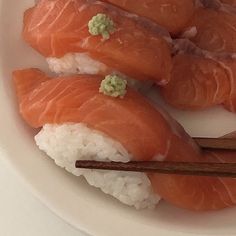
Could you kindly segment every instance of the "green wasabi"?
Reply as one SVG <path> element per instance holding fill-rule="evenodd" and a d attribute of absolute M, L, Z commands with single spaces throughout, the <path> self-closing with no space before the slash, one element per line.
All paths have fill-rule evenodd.
<path fill-rule="evenodd" d="M 99 92 L 104 94 L 105 95 L 113 97 L 118 97 L 123 98 L 125 95 L 127 91 L 126 89 L 127 85 L 127 81 L 121 78 L 120 76 L 116 75 L 109 75 L 105 77 L 105 79 L 101 82 L 101 86 L 100 87 Z"/>
<path fill-rule="evenodd" d="M 90 34 L 93 35 L 97 36 L 98 35 L 102 35 L 103 39 L 106 40 L 110 38 L 110 34 L 114 32 L 115 30 L 114 22 L 105 14 L 99 13 L 95 16 L 93 16 L 93 18 L 89 21 L 88 26 Z"/>

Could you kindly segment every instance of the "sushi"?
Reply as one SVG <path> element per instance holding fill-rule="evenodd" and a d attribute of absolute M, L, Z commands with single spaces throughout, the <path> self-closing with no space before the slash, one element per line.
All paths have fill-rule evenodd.
<path fill-rule="evenodd" d="M 192 17 L 197 6 L 195 3 L 195 0 L 181 0 L 183 1 L 175 0 L 139 0 L 135 1 L 131 0 L 105 0 L 103 1 L 108 2 L 120 7 L 125 10 L 148 18 L 167 29 L 172 35 L 176 35 L 184 29 Z"/>
<path fill-rule="evenodd" d="M 219 152 L 214 153 L 203 152 L 185 132 L 182 127 L 162 110 L 155 107 L 144 97 L 131 89 L 124 86 L 124 82 L 119 81 L 118 87 L 110 86 L 112 80 L 107 79 L 110 84 L 103 85 L 103 77 L 91 75 L 82 75 L 54 78 L 49 77 L 37 69 L 15 70 L 13 77 L 19 104 L 20 113 L 26 122 L 33 128 L 43 128 L 35 138 L 40 149 L 44 151 L 59 165 L 75 175 L 83 175 L 91 185 L 101 188 L 106 193 L 110 194 L 126 204 L 140 208 L 154 207 L 161 198 L 179 207 L 194 210 L 216 210 L 236 205 L 235 191 L 236 181 L 232 179 L 201 177 L 193 177 L 153 174 L 146 174 L 105 171 L 79 170 L 75 168 L 75 161 L 79 159 L 86 159 L 110 161 L 149 160 L 187 161 L 200 162 L 217 160 L 222 161 L 233 161 L 230 155 Z"/>
<path fill-rule="evenodd" d="M 236 72 L 236 61 L 233 54 L 229 54 L 225 53 L 221 54 L 208 52 L 200 49 L 187 41 L 183 40 L 176 40 L 177 53 L 173 59 L 173 68 L 170 82 L 165 86 L 160 89 L 164 98 L 170 105 L 183 110 L 200 110 L 219 105 L 223 105 L 228 110 L 232 112 L 236 112 L 235 88 Z"/>
<path fill-rule="evenodd" d="M 124 11 L 110 4 L 99 1 L 91 0 L 41 0 L 32 8 L 25 11 L 24 22 L 23 37 L 25 41 L 46 58 L 52 70 L 57 73 L 66 72 L 70 74 L 78 73 L 83 74 L 87 73 L 91 74 L 106 75 L 112 72 L 121 73 L 134 79 L 145 81 L 151 80 L 160 84 L 165 84 L 169 81 L 172 64 L 171 57 L 171 39 L 168 32 L 153 22 Z"/>
<path fill-rule="evenodd" d="M 200 8 L 195 11 L 194 17 L 189 22 L 187 28 L 196 28 L 196 33 L 191 38 L 192 42 L 193 42 L 199 47 L 205 50 L 222 53 L 236 53 L 236 33 L 235 29 L 236 25 L 236 16 L 235 12 L 229 12 L 228 9 L 220 9 Z"/>
<path fill-rule="evenodd" d="M 172 73 L 172 81 L 162 88 L 161 91 L 164 98 L 169 104 L 180 109 L 189 110 L 199 110 L 218 105 L 224 105 L 226 109 L 232 112 L 236 111 L 235 91 L 234 87 L 236 75 L 236 60 L 231 60 L 217 61 L 207 58 L 187 54 L 183 55 L 178 55 L 174 57 L 174 65 Z"/>
<path fill-rule="evenodd" d="M 167 123 L 157 111 L 153 110 L 156 115 L 155 119 L 159 119 L 163 126 L 157 127 L 159 131 L 158 133 L 151 130 L 152 117 L 148 117 L 146 109 L 150 109 L 150 105 L 135 92 L 128 92 L 125 96 L 125 100 L 108 97 L 99 93 L 99 86 L 101 82 L 101 77 L 90 75 L 92 76 L 61 77 L 57 79 L 50 78 L 40 71 L 36 69 L 15 71 L 13 76 L 20 107 L 20 111 L 24 119 L 33 127 L 44 127 L 35 138 L 37 145 L 51 157 L 55 160 L 56 164 L 64 168 L 77 176 L 83 175 L 91 185 L 101 188 L 105 193 L 110 194 L 122 202 L 138 209 L 145 208 L 154 208 L 160 199 L 159 195 L 154 193 L 149 179 L 145 174 L 137 173 L 113 172 L 94 171 L 90 170 L 86 171 L 75 169 L 75 161 L 78 159 L 92 159 L 110 161 L 120 161 L 127 162 L 133 158 L 131 152 L 140 159 L 149 158 L 155 154 L 157 159 L 162 159 L 167 151 L 168 147 L 167 139 L 162 139 L 155 135 L 168 135 L 169 132 Z M 144 133 L 141 140 L 129 135 L 135 132 L 145 132 L 141 127 L 141 121 L 147 119 L 145 123 L 149 123 L 150 128 L 148 132 Z M 88 116 L 87 109 L 94 106 L 90 117 Z M 119 132 L 115 127 L 117 123 L 116 119 L 120 120 Z M 34 110 L 37 107 L 42 109 L 37 116 Z M 141 117 L 134 122 L 133 118 L 134 114 Z M 101 115 L 107 118 L 107 123 L 101 120 Z M 154 134 L 155 144 L 150 142 L 150 139 Z M 35 98 L 39 102 L 38 105 L 31 103 Z M 57 112 L 51 108 L 63 109 Z M 64 117 L 63 113 L 68 113 L 68 117 Z M 136 111 L 135 104 L 140 104 Z M 57 116 L 52 119 L 53 112 Z M 137 151 L 137 143 L 141 147 Z M 120 122 L 122 116 L 125 122 Z M 38 99 L 42 95 L 45 99 Z M 35 114 L 34 119 L 31 114 Z M 123 137 L 124 132 L 127 137 Z M 119 142 L 120 138 L 124 141 Z M 50 103 L 48 99 L 52 99 Z M 42 107 L 43 103 L 46 107 Z M 50 108 L 47 104 L 51 104 Z M 56 94 L 59 95 L 56 99 Z M 141 103 L 138 102 L 139 98 Z"/>

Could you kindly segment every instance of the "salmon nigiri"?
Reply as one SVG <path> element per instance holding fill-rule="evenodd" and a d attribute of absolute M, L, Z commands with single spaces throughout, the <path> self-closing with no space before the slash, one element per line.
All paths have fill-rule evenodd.
<path fill-rule="evenodd" d="M 164 27 L 173 34 L 176 34 L 183 30 L 186 25 L 193 15 L 195 10 L 195 0 L 181 0 L 183 1 L 175 0 L 135 0 L 137 1 L 129 0 L 103 0 L 110 3 L 111 3 L 120 7 L 126 10 L 140 15 L 148 18 L 154 21 Z"/>
<path fill-rule="evenodd" d="M 83 139 L 83 145 L 86 145 L 86 151 L 82 148 L 70 150 L 74 143 L 76 147 L 81 144 L 77 143 L 83 134 L 91 132 L 93 137 L 98 135 L 95 131 L 106 135 L 105 140 L 110 143 L 119 142 L 115 143 L 115 147 L 123 147 L 119 153 L 120 156 L 127 152 L 129 159 L 140 160 L 153 160 L 186 161 L 211 161 L 213 154 L 203 153 L 179 125 L 162 111 L 152 106 L 147 99 L 128 88 L 126 95 L 122 98 L 113 98 L 100 93 L 99 88 L 102 77 L 85 75 L 66 77 L 62 77 L 55 79 L 50 78 L 37 69 L 14 71 L 13 76 L 20 107 L 20 111 L 25 121 L 33 127 L 44 127 L 40 134 L 35 138 L 41 149 L 47 152 L 60 166 L 65 167 L 65 159 L 68 152 L 70 165 L 66 167 L 71 173 L 78 174 L 72 165 L 79 155 L 85 155 L 91 149 L 97 151 L 97 143 L 93 140 L 89 147 L 89 138 Z M 195 210 L 213 210 L 228 207 L 236 204 L 235 195 L 236 181 L 220 178 L 175 176 L 154 174 L 148 176 L 152 184 L 153 191 L 167 201 L 180 207 Z M 96 174 L 96 181 L 92 178 L 90 174 L 86 173 L 87 179 L 92 185 L 101 187 L 108 194 L 111 189 L 104 183 L 111 179 L 118 182 L 109 182 L 109 186 L 119 186 L 120 190 L 112 189 L 113 195 L 128 204 L 133 204 L 129 199 L 139 199 L 140 195 L 145 196 L 142 200 L 146 203 L 148 194 L 141 194 L 140 188 L 136 188 L 136 184 L 144 186 L 136 179 L 129 180 L 134 188 L 129 189 L 129 195 L 124 188 L 123 178 L 114 177 L 109 171 L 108 177 Z M 89 152 L 89 158 L 104 155 L 104 148 L 97 154 Z M 62 145 L 58 140 L 68 140 L 73 137 L 70 145 Z M 79 124 L 86 124 L 85 130 L 77 129 Z M 64 127 L 67 123 L 70 128 L 66 133 Z M 99 136 L 99 143 L 103 143 L 104 137 Z M 229 157 L 223 155 L 223 160 Z M 150 193 L 150 188 L 144 188 Z M 113 157 L 116 152 L 112 149 Z M 128 174 L 122 173 L 122 177 Z M 77 124 L 76 128 L 73 124 Z"/>
<path fill-rule="evenodd" d="M 236 75 L 236 61 L 232 59 L 219 59 L 217 60 L 189 54 L 182 54 L 174 57 L 174 64 L 170 83 L 161 89 L 163 96 L 168 103 L 180 109 L 193 110 L 198 110 L 203 109 L 217 105 L 224 105 L 226 109 L 235 112 L 236 110 L 236 93 L 235 89 Z"/>
<path fill-rule="evenodd" d="M 92 0 L 40 0 L 36 6 L 26 11 L 24 19 L 24 25 L 23 36 L 26 42 L 48 59 L 57 73 L 58 59 L 66 60 L 63 66 L 67 66 L 73 61 L 78 65 L 72 72 L 103 74 L 107 74 L 112 71 L 118 71 L 134 79 L 147 80 L 153 80 L 159 83 L 167 83 L 169 79 L 171 67 L 171 56 L 170 47 L 167 41 L 170 40 L 168 33 L 159 28 L 157 25 L 146 19 L 128 13 L 107 3 Z"/>
<path fill-rule="evenodd" d="M 232 52 L 236 52 L 236 33 L 235 29 L 236 25 L 236 14 L 220 10 L 209 9 L 199 8 L 195 13 L 191 21 L 189 22 L 188 27 L 196 27 L 196 34 L 191 40 L 195 43 L 201 48 L 207 50 L 215 52 L 226 52 L 230 53 Z"/>

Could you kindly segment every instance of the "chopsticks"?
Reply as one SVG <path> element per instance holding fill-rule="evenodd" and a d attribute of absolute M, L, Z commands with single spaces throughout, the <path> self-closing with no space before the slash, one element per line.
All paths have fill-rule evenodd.
<path fill-rule="evenodd" d="M 223 177 L 227 177 L 236 178 L 236 163 L 205 163 L 173 162 L 168 162 L 162 161 L 164 162 L 152 161 L 134 161 L 126 163 L 118 162 L 110 162 L 90 161 L 86 161 L 76 161 L 76 168 L 88 169 L 105 170 L 121 171 L 140 172 L 167 174 L 183 175 L 202 176 Z"/>
<path fill-rule="evenodd" d="M 185 175 L 200 176 L 227 177 L 236 178 L 236 163 L 218 163 L 186 162 L 170 162 L 162 161 L 164 162 L 152 161 L 132 161 L 127 163 L 117 162 L 83 161 L 76 161 L 75 168 L 106 170 L 122 171 L 143 172 L 155 173 L 168 174 Z M 212 150 L 223 150 L 236 151 L 236 139 L 234 138 L 194 138 L 195 142 L 200 146 L 205 149 Z M 236 162 L 236 152 L 235 153 L 235 162 Z"/>
<path fill-rule="evenodd" d="M 235 150 L 236 152 L 236 138 L 193 138 L 196 143 L 201 147 L 205 149 L 213 149 L 230 150 Z"/>

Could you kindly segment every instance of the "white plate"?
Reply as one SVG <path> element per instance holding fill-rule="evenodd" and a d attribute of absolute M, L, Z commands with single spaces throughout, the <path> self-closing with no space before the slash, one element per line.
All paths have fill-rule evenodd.
<path fill-rule="evenodd" d="M 30 66 L 39 67 L 46 69 L 46 65 L 41 57 L 27 46 L 22 40 L 20 36 L 23 10 L 33 4 L 33 0 L 0 0 L 1 7 L 0 24 L 0 74 L 1 78 L 0 83 L 0 151 L 3 152 L 5 159 L 9 162 L 28 185 L 34 194 L 52 210 L 68 222 L 76 227 L 96 236 L 110 236 L 131 235 L 142 236 L 146 235 L 151 236 L 157 235 L 168 236 L 201 235 L 213 234 L 216 235 L 236 235 L 236 229 L 235 219 L 236 215 L 236 209 L 229 209 L 218 212 L 210 213 L 193 213 L 179 209 L 173 207 L 163 203 L 158 207 L 156 211 L 138 211 L 122 205 L 115 200 L 106 196 L 95 189 L 87 185 L 83 179 L 76 178 L 54 165 L 52 161 L 40 152 L 34 144 L 33 139 L 33 131 L 25 125 L 19 116 L 14 93 L 12 89 L 11 76 L 12 69 Z M 186 113 L 170 110 L 173 115 L 181 122 L 192 135 L 216 136 L 224 134 L 231 131 L 236 130 L 236 115 L 223 111 L 219 107 L 206 112 Z"/>

